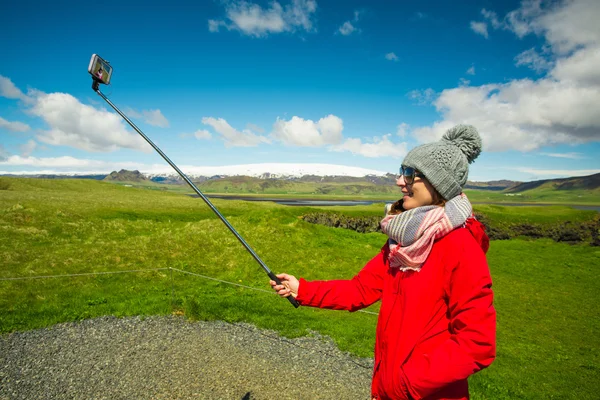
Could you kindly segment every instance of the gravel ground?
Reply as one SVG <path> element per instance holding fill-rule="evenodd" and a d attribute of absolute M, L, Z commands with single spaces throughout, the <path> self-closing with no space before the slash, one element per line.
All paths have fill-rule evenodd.
<path fill-rule="evenodd" d="M 272 331 L 261 330 L 251 325 L 220 322 L 190 322 L 180 317 L 169 317 L 125 318 L 105 317 L 74 323 L 59 324 L 50 328 L 0 335 L 0 400 L 13 399 L 190 399 L 369 399 L 372 359 L 360 359 L 339 351 L 330 339 L 317 336 L 287 339 Z"/>

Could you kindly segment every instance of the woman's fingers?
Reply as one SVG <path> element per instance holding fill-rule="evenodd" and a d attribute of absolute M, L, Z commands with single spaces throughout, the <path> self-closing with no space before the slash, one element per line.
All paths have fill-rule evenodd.
<path fill-rule="evenodd" d="M 270 283 L 271 287 L 276 291 L 283 289 L 288 287 L 286 285 L 282 283 L 283 284 L 278 284 L 275 282 L 271 280 Z"/>
<path fill-rule="evenodd" d="M 291 293 L 290 289 L 285 284 L 285 282 L 281 282 L 284 284 L 278 284 L 270 279 L 270 284 L 272 288 L 276 291 L 276 293 L 282 297 L 288 297 Z M 281 279 L 279 276 L 277 277 Z"/>
<path fill-rule="evenodd" d="M 282 281 L 288 281 L 290 279 L 290 275 L 289 275 L 285 273 L 283 273 L 275 275 Z"/>
<path fill-rule="evenodd" d="M 272 280 L 270 280 L 270 284 L 275 291 L 282 297 L 287 297 L 291 295 L 295 297 L 298 292 L 299 281 L 292 275 L 282 273 L 276 275 L 280 282 L 279 284 Z"/>

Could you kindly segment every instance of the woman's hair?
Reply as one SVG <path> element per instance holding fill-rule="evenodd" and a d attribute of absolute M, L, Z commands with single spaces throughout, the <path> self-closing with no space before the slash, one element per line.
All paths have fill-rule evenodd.
<path fill-rule="evenodd" d="M 401 199 L 391 204 L 391 206 L 388 212 L 389 215 L 394 215 L 402 213 L 404 211 L 403 206 L 403 200 Z"/>
<path fill-rule="evenodd" d="M 439 192 L 432 186 L 433 190 L 433 200 L 432 205 L 434 205 L 444 207 L 447 201 L 447 200 L 443 198 Z"/>

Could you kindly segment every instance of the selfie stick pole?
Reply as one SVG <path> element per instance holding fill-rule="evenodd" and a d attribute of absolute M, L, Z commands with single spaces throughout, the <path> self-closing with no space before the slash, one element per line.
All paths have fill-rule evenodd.
<path fill-rule="evenodd" d="M 93 90 L 101 96 L 120 116 L 124 118 L 129 125 L 134 129 L 162 156 L 165 161 L 167 161 L 185 181 L 202 199 L 221 220 L 240 242 L 259 264 L 270 278 L 281 286 L 281 282 L 240 235 L 227 220 L 210 201 L 194 184 L 147 136 L 124 114 L 99 90 L 99 82 L 95 78 L 92 86 Z M 299 304 L 291 295 L 287 298 L 294 307 L 298 308 Z"/>

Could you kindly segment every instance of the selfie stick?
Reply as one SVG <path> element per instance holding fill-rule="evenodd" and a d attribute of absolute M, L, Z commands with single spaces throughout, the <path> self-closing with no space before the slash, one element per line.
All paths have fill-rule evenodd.
<path fill-rule="evenodd" d="M 122 117 L 162 156 L 164 160 L 172 166 L 176 171 L 192 188 L 221 220 L 259 264 L 267 274 L 271 280 L 275 281 L 278 285 L 282 284 L 279 279 L 267 266 L 247 243 L 226 219 L 209 200 L 194 184 L 149 138 L 124 114 L 99 90 L 100 81 L 95 77 L 92 88 L 97 93 Z M 290 295 L 287 298 L 293 306 L 297 308 L 299 304 L 294 297 Z"/>

